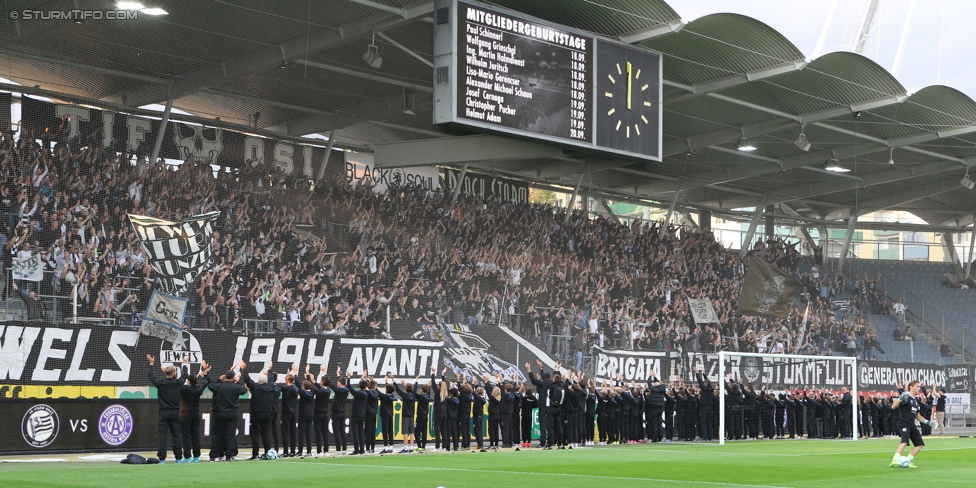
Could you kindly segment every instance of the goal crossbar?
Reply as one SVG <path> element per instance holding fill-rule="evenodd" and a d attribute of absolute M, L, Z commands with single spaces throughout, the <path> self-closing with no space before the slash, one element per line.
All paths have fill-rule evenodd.
<path fill-rule="evenodd" d="M 817 356 L 782 354 L 740 353 L 736 352 L 720 351 L 718 355 L 718 380 L 722 388 L 719 397 L 719 444 L 724 446 L 726 439 L 726 413 L 725 404 L 726 395 L 725 362 L 727 357 L 746 357 L 807 360 L 823 360 L 847 362 L 851 364 L 851 376 L 852 416 L 851 420 L 852 432 L 851 440 L 857 440 L 858 436 L 857 373 L 857 358 L 840 356 Z"/>

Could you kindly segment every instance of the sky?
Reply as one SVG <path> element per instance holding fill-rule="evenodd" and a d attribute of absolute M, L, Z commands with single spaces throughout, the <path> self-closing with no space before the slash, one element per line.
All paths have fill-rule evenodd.
<path fill-rule="evenodd" d="M 976 14 L 976 0 L 917 0 L 900 71 L 896 77 L 910 93 L 926 86 L 940 84 L 954 88 L 976 100 L 976 65 L 972 51 L 976 44 L 976 30 L 972 26 L 972 20 Z M 714 13 L 737 13 L 757 19 L 781 33 L 809 58 L 813 58 L 814 50 L 834 0 L 666 0 L 685 22 Z M 879 11 L 863 54 L 891 72 L 903 29 L 912 0 L 881 0 Z M 845 46 L 853 36 L 851 22 L 855 12 L 870 0 L 841 0 L 828 32 L 821 55 L 829 52 L 852 49 Z"/>

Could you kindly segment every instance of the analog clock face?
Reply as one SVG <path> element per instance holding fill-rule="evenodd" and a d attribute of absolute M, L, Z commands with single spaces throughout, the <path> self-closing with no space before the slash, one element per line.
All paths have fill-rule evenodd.
<path fill-rule="evenodd" d="M 596 127 L 596 145 L 646 156 L 659 157 L 660 129 L 660 85 L 661 67 L 659 55 L 627 46 L 600 41 L 597 45 L 596 74 L 596 110 L 594 116 Z"/>
<path fill-rule="evenodd" d="M 615 132 L 623 132 L 623 138 L 640 137 L 644 131 L 649 132 L 650 117 L 654 116 L 652 109 L 654 102 L 646 95 L 650 86 L 648 81 L 653 73 L 649 73 L 631 61 L 615 63 L 613 70 L 607 76 L 610 85 L 605 85 L 607 89 L 600 95 L 611 100 L 611 107 L 604 115 Z M 643 74 L 644 80 L 640 80 Z"/>

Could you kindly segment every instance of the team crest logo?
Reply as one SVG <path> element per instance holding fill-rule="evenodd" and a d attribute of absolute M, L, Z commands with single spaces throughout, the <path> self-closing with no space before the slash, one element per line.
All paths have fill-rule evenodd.
<path fill-rule="evenodd" d="M 742 368 L 743 377 L 747 380 L 748 383 L 752 383 L 758 380 L 761 374 L 761 368 L 758 360 L 753 357 L 747 357 L 743 359 Z"/>
<path fill-rule="evenodd" d="M 22 421 L 22 435 L 25 441 L 34 448 L 43 448 L 53 443 L 59 432 L 59 419 L 55 410 L 47 405 L 39 404 L 31 407 L 25 414 Z"/>
<path fill-rule="evenodd" d="M 99 434 L 103 441 L 112 446 L 119 446 L 126 442 L 132 433 L 134 424 L 132 415 L 127 408 L 121 405 L 112 405 L 105 409 L 101 415 L 98 422 L 99 430 Z"/>

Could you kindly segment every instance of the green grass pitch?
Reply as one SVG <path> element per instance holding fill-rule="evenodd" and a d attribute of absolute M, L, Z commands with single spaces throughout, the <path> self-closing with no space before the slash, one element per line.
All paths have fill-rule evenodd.
<path fill-rule="evenodd" d="M 915 463 L 919 469 L 889 468 L 889 463 L 898 440 L 826 441 L 813 440 L 737 442 L 722 446 L 715 444 L 687 444 L 631 445 L 548 451 L 530 449 L 517 452 L 507 450 L 485 453 L 459 452 L 314 459 L 284 459 L 273 461 L 126 466 L 115 463 L 0 463 L 0 485 L 7 487 L 173 487 L 199 486 L 212 487 L 344 486 L 439 487 L 530 486 L 587 487 L 622 483 L 631 486 L 650 486 L 654 483 L 666 483 L 670 486 L 795 487 L 864 487 L 887 486 L 915 478 L 911 483 L 972 487 L 976 481 L 976 465 L 971 461 L 976 453 L 976 438 L 930 438 Z"/>

